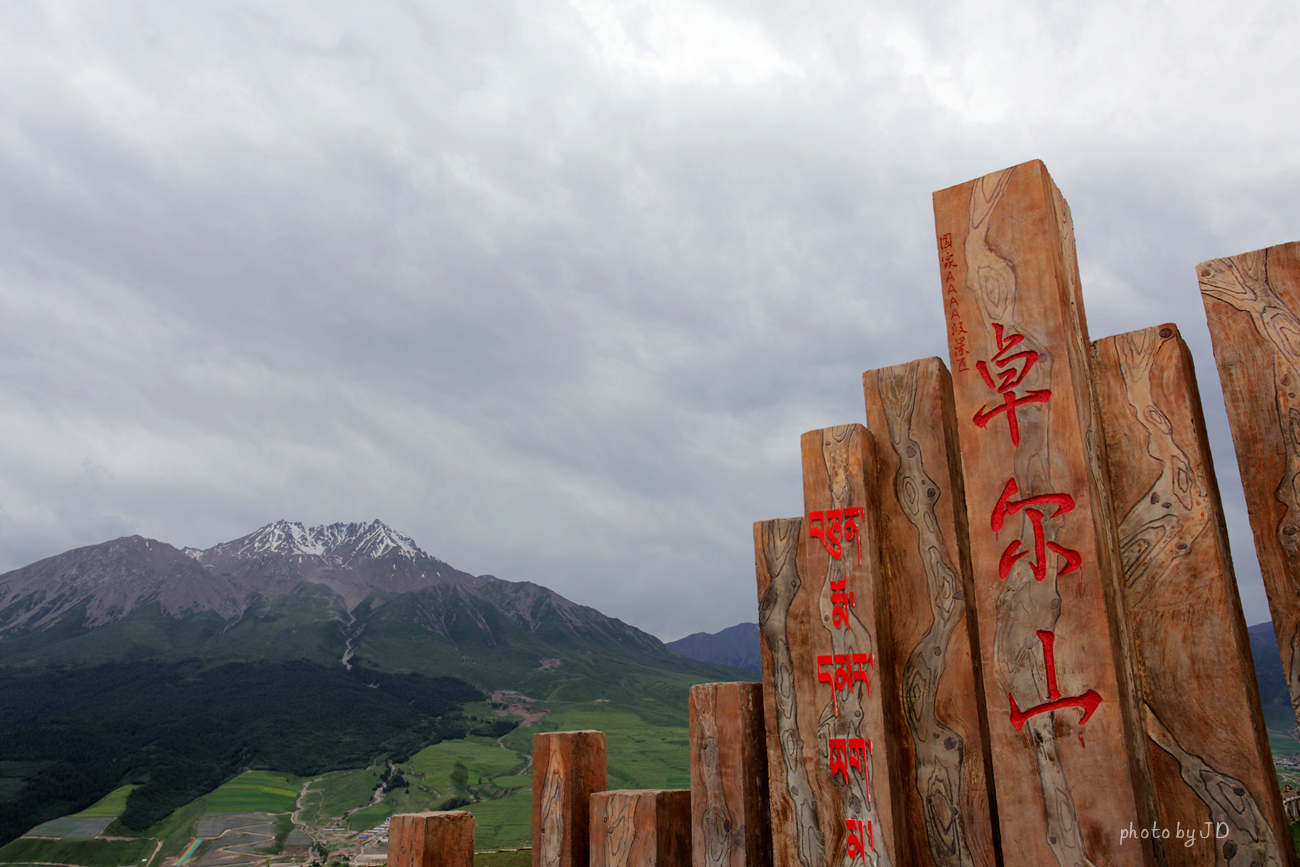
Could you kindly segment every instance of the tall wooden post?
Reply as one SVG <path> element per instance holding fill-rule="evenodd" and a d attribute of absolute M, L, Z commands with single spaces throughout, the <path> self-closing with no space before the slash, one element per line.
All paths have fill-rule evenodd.
<path fill-rule="evenodd" d="M 1300 724 L 1300 243 L 1289 243 L 1231 257 L 1207 261 L 1198 266 L 1198 275 L 1257 551 L 1293 707 Z"/>
<path fill-rule="evenodd" d="M 389 830 L 388 861 L 389 867 L 473 867 L 474 835 L 475 820 L 471 813 L 460 811 L 401 814 L 392 817 Z"/>
<path fill-rule="evenodd" d="M 617 790 L 593 793 L 590 800 L 591 829 L 590 836 L 590 867 L 691 867 L 691 794 L 689 790 Z"/>
<path fill-rule="evenodd" d="M 772 867 L 771 825 L 769 815 L 767 759 L 762 686 L 751 682 L 698 684 L 689 693 L 692 857 L 695 867 Z"/>
<path fill-rule="evenodd" d="M 1180 865 L 1212 867 L 1221 863 L 1295 865 L 1295 858 L 1263 722 L 1247 632 L 1233 571 L 1191 357 L 1175 326 L 1168 324 L 1103 339 L 1094 344 L 1100 409 L 1105 431 L 1111 489 L 1120 528 L 1120 549 L 1137 650 L 1143 667 L 1144 717 L 1162 828 L 1204 830 L 1208 822 L 1217 833 L 1196 838 L 1175 838 L 1169 857 Z"/>
<path fill-rule="evenodd" d="M 898 841 L 908 855 L 899 862 L 937 867 L 991 867 L 1000 862 L 977 635 L 974 629 L 973 596 L 961 462 L 950 374 L 937 357 L 863 373 L 868 426 L 875 432 L 879 465 L 880 547 L 889 623 L 890 653 L 881 655 L 900 667 L 895 734 L 900 747 L 905 782 L 898 806 L 910 831 Z"/>
<path fill-rule="evenodd" d="M 1156 864 L 1157 855 L 1148 842 L 1122 834 L 1148 826 L 1155 817 L 1116 539 L 1103 463 L 1103 445 L 1090 386 L 1089 352 L 1068 208 L 1041 162 L 1033 161 L 939 192 L 934 197 L 939 256 L 970 528 L 970 545 L 1002 845 L 1006 865 Z"/>
<path fill-rule="evenodd" d="M 596 731 L 538 733 L 533 740 L 533 867 L 588 867 L 590 838 L 589 827 L 589 801 L 592 793 L 603 791 L 607 788 L 606 745 L 604 732 Z"/>
<path fill-rule="evenodd" d="M 870 433 L 859 424 L 809 432 L 802 436 L 805 520 L 755 524 L 760 624 L 763 646 L 765 711 L 768 731 L 774 857 L 777 864 L 805 867 L 862 862 L 875 867 L 895 864 L 900 831 L 893 803 L 900 784 L 896 740 L 888 735 L 885 701 L 894 693 L 890 663 L 879 658 L 882 642 L 878 598 L 874 448 Z"/>

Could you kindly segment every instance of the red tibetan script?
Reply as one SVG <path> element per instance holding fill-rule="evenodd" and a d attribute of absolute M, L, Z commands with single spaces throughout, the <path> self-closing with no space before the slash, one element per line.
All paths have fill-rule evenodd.
<path fill-rule="evenodd" d="M 831 582 L 831 597 L 833 625 L 837 628 L 851 629 L 851 623 L 849 609 L 854 606 L 854 592 L 846 590 L 847 579 L 842 580 Z"/>
<path fill-rule="evenodd" d="M 1066 559 L 1066 564 L 1057 574 L 1064 575 L 1078 570 L 1082 562 L 1081 555 L 1076 551 L 1046 540 L 1043 528 L 1044 512 L 1035 506 L 1056 506 L 1055 518 L 1074 510 L 1075 504 L 1073 497 L 1063 493 L 1051 493 L 1015 500 L 1010 499 L 1020 492 L 1014 476 L 1007 483 L 993 510 L 991 517 L 991 527 L 995 533 L 1001 531 L 1007 514 L 1014 515 L 1023 508 L 1030 520 L 1034 531 L 1035 560 L 1030 564 L 1036 581 L 1042 582 L 1046 575 L 1046 551 L 1050 550 Z M 1016 562 L 1030 552 L 1020 550 L 1021 539 L 1014 539 L 1004 551 L 999 561 L 999 577 L 1005 580 Z"/>
<path fill-rule="evenodd" d="M 838 693 L 851 687 L 854 682 L 860 681 L 866 684 L 868 698 L 870 694 L 870 681 L 867 668 L 875 668 L 874 654 L 847 654 L 821 655 L 817 656 L 817 681 L 832 685 L 832 702 L 835 715 L 839 716 L 838 705 Z M 832 671 L 824 671 L 825 666 L 832 666 Z"/>
<path fill-rule="evenodd" d="M 1011 708 L 1010 719 L 1016 730 L 1021 730 L 1026 720 L 1035 715 L 1069 707 L 1079 707 L 1085 712 L 1078 722 L 1082 726 L 1087 722 L 1102 700 L 1100 694 L 1091 689 L 1081 695 L 1062 698 L 1057 683 L 1056 669 L 1054 657 L 1054 632 L 1039 629 L 1036 634 L 1042 644 L 1048 685 L 1049 701 L 1022 711 L 1018 707 L 1014 695 L 1009 695 Z"/>
<path fill-rule="evenodd" d="M 864 822 L 860 820 L 846 820 L 847 831 L 846 850 L 850 859 L 865 858 L 866 852 L 863 839 L 864 825 L 868 845 L 874 852 L 874 838 L 871 819 Z"/>
<path fill-rule="evenodd" d="M 865 518 L 865 507 L 854 507 L 810 512 L 808 518 L 810 538 L 820 539 L 831 557 L 837 560 L 841 559 L 843 551 L 841 544 L 857 540 L 857 564 L 861 566 L 861 546 L 859 528 L 853 517 Z M 821 527 L 813 526 L 814 522 L 819 522 Z"/>
<path fill-rule="evenodd" d="M 856 768 L 867 783 L 868 800 L 870 800 L 870 792 L 867 757 L 871 754 L 871 740 L 862 738 L 829 738 L 828 766 L 832 777 L 838 774 L 844 779 L 845 783 L 849 783 L 849 768 Z"/>
<path fill-rule="evenodd" d="M 1017 408 L 1027 403 L 1045 403 L 1051 398 L 1051 391 L 1047 389 L 1029 390 L 1017 397 L 1014 390 L 1023 380 L 1038 360 L 1039 354 L 1033 350 L 1010 352 L 1025 339 L 1021 334 L 1005 335 L 1003 324 L 994 324 L 994 328 L 998 349 L 992 360 L 996 371 L 990 372 L 989 365 L 986 361 L 977 361 L 976 368 L 987 385 L 1003 395 L 1003 403 L 992 408 L 983 407 L 974 415 L 973 422 L 983 429 L 999 413 L 1006 412 L 1012 443 L 1018 447 L 1020 438 Z"/>

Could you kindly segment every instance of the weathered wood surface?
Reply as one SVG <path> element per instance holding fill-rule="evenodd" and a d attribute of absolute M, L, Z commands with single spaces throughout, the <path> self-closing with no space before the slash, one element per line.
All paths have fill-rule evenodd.
<path fill-rule="evenodd" d="M 755 526 L 764 671 L 764 695 L 769 747 L 769 772 L 775 863 L 795 867 L 864 863 L 878 867 L 895 864 L 898 833 L 892 802 L 900 784 L 896 739 L 889 737 L 884 702 L 894 693 L 888 661 L 879 660 L 880 630 L 877 609 L 878 558 L 875 545 L 874 458 L 871 434 L 860 424 L 809 432 L 802 437 L 805 519 L 793 522 L 769 522 Z"/>
<path fill-rule="evenodd" d="M 769 867 L 773 864 L 762 685 L 749 682 L 699 684 L 692 687 L 689 696 L 692 850 L 694 867 Z"/>
<path fill-rule="evenodd" d="M 998 862 L 998 846 L 977 640 L 966 604 L 973 594 L 965 505 L 950 375 L 940 359 L 932 358 L 863 373 L 867 420 L 877 442 L 880 550 L 889 621 L 889 658 L 903 667 L 898 681 L 900 716 L 895 721 L 905 781 L 898 806 L 911 833 L 900 837 L 900 863 L 941 867 L 991 867 Z"/>
<path fill-rule="evenodd" d="M 691 867 L 691 790 L 615 790 L 595 793 L 590 797 L 590 867 Z"/>
<path fill-rule="evenodd" d="M 1100 411 L 1105 432 L 1111 489 L 1120 528 L 1120 547 L 1136 648 L 1141 662 L 1147 731 L 1161 827 L 1202 829 L 1208 821 L 1224 832 L 1169 853 L 1181 865 L 1251 864 L 1290 865 L 1296 864 L 1264 725 L 1245 620 L 1242 613 L 1190 353 L 1172 323 L 1099 340 L 1094 345 Z"/>
<path fill-rule="evenodd" d="M 1300 243 L 1291 243 L 1202 263 L 1197 271 L 1250 517 L 1255 544 L 1296 719 L 1300 723 Z"/>
<path fill-rule="evenodd" d="M 399 814 L 392 817 L 389 829 L 388 860 L 389 867 L 473 867 L 475 819 L 471 813 L 460 811 L 444 812 L 424 812 L 412 814 Z"/>
<path fill-rule="evenodd" d="M 1155 815 L 1115 530 L 1109 502 L 1094 396 L 1090 390 L 1089 354 L 1068 208 L 1042 164 L 1036 160 L 936 193 L 933 198 L 970 531 L 970 545 L 1002 850 L 1007 865 L 1104 865 L 1156 863 L 1157 854 L 1146 841 L 1120 840 L 1120 828 L 1148 826 Z"/>
<path fill-rule="evenodd" d="M 596 730 L 536 734 L 533 740 L 533 867 L 588 867 L 590 836 L 589 804 L 591 794 L 607 789 L 606 741 L 604 733 Z"/>

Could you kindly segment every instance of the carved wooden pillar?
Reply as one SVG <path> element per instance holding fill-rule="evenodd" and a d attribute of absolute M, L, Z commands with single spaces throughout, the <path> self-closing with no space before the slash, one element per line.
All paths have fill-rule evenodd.
<path fill-rule="evenodd" d="M 391 818 L 389 830 L 388 863 L 391 867 L 473 867 L 475 818 L 469 812 L 451 811 L 447 812 L 428 812 L 395 815 Z"/>
<path fill-rule="evenodd" d="M 591 829 L 590 867 L 691 867 L 691 794 L 689 790 L 617 790 L 592 794 L 590 802 Z"/>
<path fill-rule="evenodd" d="M 606 745 L 604 733 L 596 730 L 536 734 L 533 741 L 533 867 L 588 867 L 589 843 L 589 805 L 591 793 L 605 791 L 607 784 Z"/>
<path fill-rule="evenodd" d="M 692 859 L 695 867 L 771 867 L 773 861 L 769 809 L 767 763 L 762 686 L 754 682 L 700 684 L 692 687 L 689 695 Z"/>
<path fill-rule="evenodd" d="M 1069 212 L 1042 163 L 1034 161 L 938 192 L 934 197 L 939 257 L 970 529 L 971 560 L 1004 863 L 1029 867 L 1156 863 L 1149 841 L 1124 837 L 1122 830 L 1147 826 L 1156 819 L 1115 527 L 1109 498 Z"/>
<path fill-rule="evenodd" d="M 1197 271 L 1253 531 L 1255 544 L 1296 719 L 1300 723 L 1300 243 L 1290 243 L 1202 263 Z"/>
<path fill-rule="evenodd" d="M 893 726 L 900 749 L 904 782 L 897 805 L 911 833 L 899 837 L 900 863 L 938 867 L 993 867 L 999 860 L 978 637 L 975 624 L 965 505 L 951 378 L 941 359 L 931 357 L 863 374 L 868 425 L 876 436 L 878 464 L 879 536 L 889 627 L 889 652 L 883 656 L 899 669 Z"/>
<path fill-rule="evenodd" d="M 802 436 L 805 519 L 755 524 L 760 626 L 763 644 L 764 692 L 769 748 L 769 784 L 772 803 L 774 856 L 777 864 L 806 867 L 861 861 L 873 867 L 896 864 L 901 815 L 894 812 L 895 795 L 901 784 L 896 739 L 890 737 L 885 703 L 894 693 L 892 662 L 879 657 L 883 646 L 878 593 L 880 569 L 877 557 L 874 446 L 869 432 L 859 424 L 809 432 Z"/>
<path fill-rule="evenodd" d="M 1190 353 L 1172 323 L 1099 340 L 1094 344 L 1100 409 L 1105 432 L 1111 489 L 1120 531 L 1120 549 L 1137 651 L 1143 668 L 1144 717 L 1161 828 L 1203 831 L 1209 822 L 1217 833 L 1193 840 L 1174 838 L 1169 856 L 1180 865 L 1210 867 L 1222 863 L 1295 865 L 1295 859 L 1263 720 L 1246 627 L 1237 590 Z"/>

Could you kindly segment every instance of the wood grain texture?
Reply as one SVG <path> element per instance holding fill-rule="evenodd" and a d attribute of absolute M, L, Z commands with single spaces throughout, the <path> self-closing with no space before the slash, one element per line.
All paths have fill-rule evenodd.
<path fill-rule="evenodd" d="M 973 610 L 968 617 L 967 602 L 973 596 L 960 458 L 950 375 L 940 359 L 932 358 L 863 373 L 867 420 L 878 445 L 879 535 L 884 584 L 888 591 L 889 651 L 881 656 L 903 663 L 897 702 L 903 713 L 896 728 L 907 782 L 898 809 L 905 811 L 905 824 L 913 831 L 898 842 L 908 853 L 899 862 L 940 867 L 992 867 L 999 859 L 982 682 Z"/>
<path fill-rule="evenodd" d="M 590 836 L 589 801 L 591 794 L 607 789 L 606 741 L 604 733 L 596 730 L 536 734 L 533 740 L 533 867 L 588 867 Z"/>
<path fill-rule="evenodd" d="M 1102 460 L 1104 453 L 1090 382 L 1089 353 L 1068 209 L 1041 162 L 1031 162 L 935 193 L 936 225 L 970 533 L 970 549 L 1004 862 L 1035 867 L 1157 863 L 1160 856 L 1141 840 L 1120 842 L 1120 828 L 1148 826 L 1155 814 L 1116 536 Z"/>
<path fill-rule="evenodd" d="M 861 424 L 804 433 L 802 441 L 806 519 L 755 525 L 761 636 L 763 640 L 765 713 L 769 735 L 769 772 L 775 863 L 801 867 L 860 864 L 892 866 L 898 833 L 891 803 L 899 784 L 895 745 L 886 728 L 885 697 L 893 693 L 889 670 L 878 657 L 880 646 L 876 583 L 879 572 L 875 543 L 873 490 L 875 473 L 871 436 Z"/>
<path fill-rule="evenodd" d="M 388 854 L 388 864 L 392 867 L 472 867 L 474 855 L 474 836 L 475 820 L 471 813 L 460 811 L 396 814 L 390 819 Z"/>
<path fill-rule="evenodd" d="M 767 758 L 762 685 L 748 682 L 698 684 L 692 687 L 689 694 L 692 856 L 695 867 L 772 867 L 772 846 L 769 810 Z"/>
<path fill-rule="evenodd" d="M 807 693 L 810 630 L 794 619 L 807 608 L 806 597 L 814 590 L 806 590 L 798 568 L 798 553 L 803 535 L 803 518 L 761 521 L 754 525 L 765 724 L 767 732 L 769 781 L 774 863 L 791 867 L 821 867 L 826 864 L 826 841 L 813 780 L 819 777 L 815 732 L 805 739 L 805 720 L 815 713 L 810 706 L 800 707 L 800 689 Z"/>
<path fill-rule="evenodd" d="M 594 793 L 590 799 L 590 867 L 691 867 L 691 795 L 689 790 L 616 790 Z"/>
<path fill-rule="evenodd" d="M 1296 719 L 1300 723 L 1300 314 L 1300 243 L 1291 243 L 1202 263 L 1197 270 L 1260 565 Z"/>
<path fill-rule="evenodd" d="M 1179 865 L 1296 864 L 1263 721 L 1245 621 L 1242 613 L 1190 353 L 1172 323 L 1099 340 L 1094 345 L 1100 406 L 1105 432 L 1112 493 L 1120 519 L 1121 553 L 1137 651 L 1142 664 L 1145 712 L 1161 826 L 1202 828 L 1205 822 L 1226 825 L 1226 836 L 1184 847 L 1176 854 Z"/>

